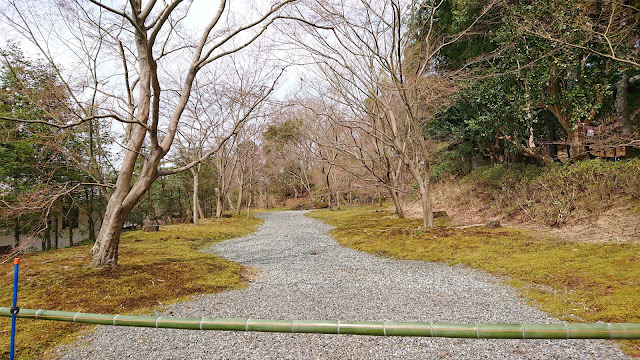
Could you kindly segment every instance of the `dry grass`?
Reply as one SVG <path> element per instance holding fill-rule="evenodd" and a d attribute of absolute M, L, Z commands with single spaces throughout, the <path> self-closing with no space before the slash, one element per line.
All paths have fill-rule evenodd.
<path fill-rule="evenodd" d="M 198 251 L 202 247 L 217 241 L 245 235 L 255 230 L 262 221 L 255 218 L 235 217 L 218 220 L 205 220 L 198 227 L 191 225 L 176 225 L 162 226 L 160 232 L 146 233 L 139 231 L 125 233 L 119 245 L 119 267 L 95 270 L 88 267 L 90 246 L 81 246 L 53 251 L 33 253 L 22 257 L 20 266 L 19 307 L 28 308 L 118 314 L 150 312 L 154 307 L 177 302 L 195 294 L 210 293 L 239 288 L 245 285 L 244 271 L 239 264 Z M 56 345 L 76 339 L 79 330 L 86 329 L 84 325 L 45 321 L 19 320 L 16 343 L 16 354 L 19 359 L 29 359 L 41 357 L 46 350 Z M 3 279 L 0 289 L 0 298 L 5 307 L 10 305 L 13 279 L 13 265 L 5 264 L 0 266 Z M 0 358 L 8 357 L 9 336 L 1 336 L 0 341 Z M 7 335 L 10 328 L 10 318 L 0 318 L 0 331 Z"/>
<path fill-rule="evenodd" d="M 533 235 L 528 231 L 508 228 L 488 229 L 483 227 L 455 228 L 446 219 L 437 219 L 437 228 L 425 232 L 417 230 L 420 224 L 420 219 L 398 219 L 389 212 L 368 207 L 341 211 L 318 210 L 308 215 L 320 219 L 336 227 L 331 233 L 342 245 L 381 256 L 455 264 L 459 263 L 503 277 L 507 283 L 521 290 L 524 296 L 536 306 L 558 318 L 568 321 L 593 322 L 640 322 L 640 243 L 605 244 L 565 242 Z M 640 341 L 625 343 L 625 351 L 640 356 Z"/>
<path fill-rule="evenodd" d="M 481 223 L 493 218 L 521 227 L 547 231 L 549 236 L 580 242 L 640 242 L 640 212 L 633 210 L 640 207 L 640 158 L 615 162 L 597 160 L 583 161 L 571 164 L 561 164 L 540 168 L 529 165 L 516 165 L 508 167 L 502 165 L 482 167 L 461 180 L 453 179 L 434 184 L 434 205 L 437 210 L 446 210 L 455 220 L 470 223 Z M 420 216 L 420 209 L 416 206 L 416 211 L 407 213 Z"/>

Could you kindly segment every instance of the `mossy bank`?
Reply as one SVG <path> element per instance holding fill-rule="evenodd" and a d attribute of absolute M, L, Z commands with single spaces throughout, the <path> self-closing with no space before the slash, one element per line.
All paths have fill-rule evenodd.
<path fill-rule="evenodd" d="M 527 231 L 509 228 L 490 229 L 483 227 L 454 227 L 445 219 L 437 219 L 435 230 L 419 231 L 420 219 L 399 219 L 391 213 L 376 207 L 366 207 L 340 211 L 320 210 L 309 213 L 309 216 L 322 220 L 336 227 L 330 234 L 342 245 L 381 256 L 415 260 L 462 264 L 500 276 L 509 284 L 521 290 L 523 295 L 534 305 L 562 320 L 584 322 L 640 322 L 640 243 L 610 244 L 564 242 L 556 239 L 538 237 Z M 636 342 L 625 343 L 625 351 L 640 356 L 640 344 Z"/>
<path fill-rule="evenodd" d="M 159 232 L 145 233 L 138 231 L 124 233 L 121 240 L 119 265 L 114 268 L 92 269 L 88 267 L 90 245 L 52 251 L 32 253 L 22 257 L 20 268 L 19 306 L 27 308 L 121 314 L 139 314 L 151 312 L 154 308 L 183 300 L 193 295 L 240 288 L 246 285 L 246 280 L 241 274 L 242 267 L 236 263 L 199 251 L 203 247 L 222 240 L 246 235 L 256 230 L 262 221 L 256 218 L 234 217 L 217 220 L 203 220 L 200 226 L 186 225 L 174 225 L 162 226 Z M 30 359 L 43 357 L 47 349 L 65 342 L 73 341 L 81 330 L 88 328 L 84 325 L 47 321 L 18 320 L 16 349 L 17 359 Z M 0 265 L 3 279 L 0 289 L 0 298 L 3 304 L 11 304 L 13 264 Z M 9 336 L 1 336 L 0 341 L 0 358 L 8 357 Z M 10 328 L 10 318 L 1 318 L 0 323 L 0 332 L 7 334 Z"/>

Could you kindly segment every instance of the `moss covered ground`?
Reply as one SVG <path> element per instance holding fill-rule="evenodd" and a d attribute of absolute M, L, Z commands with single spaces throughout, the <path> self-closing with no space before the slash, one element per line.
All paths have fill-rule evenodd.
<path fill-rule="evenodd" d="M 572 322 L 640 322 L 640 243 L 608 244 L 568 242 L 550 238 L 542 238 L 524 230 L 509 228 L 490 229 L 483 227 L 454 228 L 446 219 L 437 219 L 435 229 L 426 231 L 418 230 L 421 219 L 399 219 L 391 213 L 376 207 L 364 207 L 340 211 L 320 210 L 309 213 L 310 217 L 316 218 L 336 227 L 330 234 L 342 245 L 381 256 L 424 261 L 443 262 L 451 265 L 462 264 L 502 277 L 506 283 L 515 287 L 535 306 L 560 319 Z M 623 348 L 630 354 L 640 356 L 640 341 L 624 342 Z"/>
<path fill-rule="evenodd" d="M 152 312 L 155 308 L 186 299 L 191 295 L 216 292 L 243 287 L 246 283 L 239 264 L 199 251 L 203 247 L 219 241 L 248 234 L 256 230 L 262 220 L 244 216 L 215 220 L 204 220 L 198 227 L 189 224 L 161 226 L 160 231 L 147 233 L 136 231 L 123 233 L 119 249 L 119 265 L 114 268 L 92 269 L 88 267 L 90 245 L 28 254 L 20 258 L 19 307 L 28 308 L 118 314 L 140 314 Z M 16 344 L 17 359 L 30 359 L 42 357 L 46 350 L 56 345 L 76 339 L 80 330 L 87 329 L 86 325 L 48 321 L 18 320 Z M 10 307 L 13 281 L 13 264 L 1 264 L 0 302 Z M 0 322 L 0 358 L 8 358 L 10 318 L 1 317 Z"/>

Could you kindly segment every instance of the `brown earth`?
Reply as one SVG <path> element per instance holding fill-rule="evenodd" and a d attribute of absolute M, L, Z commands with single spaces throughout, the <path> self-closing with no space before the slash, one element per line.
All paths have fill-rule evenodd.
<path fill-rule="evenodd" d="M 498 220 L 503 225 L 535 231 L 539 236 L 550 237 L 566 241 L 618 243 L 640 242 L 640 204 L 634 203 L 622 203 L 603 211 L 599 214 L 581 214 L 569 223 L 558 227 L 550 227 L 534 220 L 507 218 L 496 209 L 492 208 L 492 204 L 486 200 L 482 200 L 482 194 L 475 196 L 469 196 L 467 189 L 456 186 L 435 183 L 433 191 L 433 210 L 445 210 L 455 225 L 484 224 L 491 220 Z M 418 218 L 422 216 L 422 210 L 419 201 L 414 201 L 404 205 L 406 216 Z"/>

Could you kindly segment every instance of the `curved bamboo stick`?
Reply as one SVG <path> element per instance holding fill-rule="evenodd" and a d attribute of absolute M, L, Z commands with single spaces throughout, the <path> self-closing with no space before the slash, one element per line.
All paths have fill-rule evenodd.
<path fill-rule="evenodd" d="M 486 324 L 398 322 L 367 322 L 312 320 L 231 319 L 211 318 L 191 318 L 119 315 L 111 315 L 47 310 L 21 309 L 16 317 L 36 319 L 107 325 L 202 330 L 272 332 L 291 333 L 310 333 L 390 336 L 441 337 L 458 338 L 503 339 L 640 339 L 640 324 L 632 323 L 596 323 L 528 324 Z M 11 317 L 8 307 L 0 307 L 0 316 Z"/>

